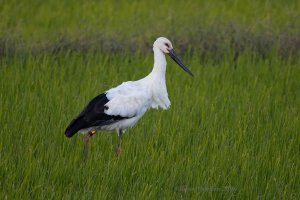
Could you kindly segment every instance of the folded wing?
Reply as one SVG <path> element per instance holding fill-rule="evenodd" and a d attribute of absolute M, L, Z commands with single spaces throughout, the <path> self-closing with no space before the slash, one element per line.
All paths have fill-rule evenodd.
<path fill-rule="evenodd" d="M 104 112 L 107 108 L 108 109 L 105 105 L 109 101 L 107 98 L 105 93 L 99 95 L 92 99 L 83 111 L 74 119 L 71 122 L 68 126 L 65 131 L 65 135 L 68 137 L 71 137 L 80 130 L 83 129 L 97 126 L 101 126 L 110 124 L 128 117 L 124 117 L 117 115 L 109 115 Z"/>
<path fill-rule="evenodd" d="M 103 126 L 111 124 L 119 121 L 125 119 L 129 119 L 135 117 L 142 116 L 150 106 L 149 99 L 146 92 L 142 89 L 140 85 L 135 82 L 125 82 L 119 86 L 111 89 L 104 93 L 99 95 L 92 99 L 86 107 L 69 125 L 65 131 L 65 135 L 68 137 L 72 137 L 75 133 L 82 129 L 99 126 Z"/>

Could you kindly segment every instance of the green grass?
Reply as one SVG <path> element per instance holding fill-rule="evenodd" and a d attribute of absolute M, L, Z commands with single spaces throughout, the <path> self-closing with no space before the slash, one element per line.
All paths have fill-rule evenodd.
<path fill-rule="evenodd" d="M 300 156 L 300 58 L 300 2 L 295 0 L 257 1 L 250 0 L 206 1 L 117 1 L 41 1 L 37 0 L 17 1 L 0 1 L 0 153 L 0 199 L 295 199 L 300 199 Z M 64 135 L 64 131 L 70 120 L 80 112 L 92 97 L 124 81 L 140 79 L 150 72 L 153 62 L 151 47 L 155 38 L 162 35 L 168 37 L 195 75 L 192 79 L 168 59 L 167 83 L 171 107 L 168 111 L 150 109 L 141 120 L 123 135 L 121 157 L 117 159 L 115 153 L 117 138 L 116 133 L 99 133 L 90 141 L 88 162 L 83 161 L 83 137 L 79 134 L 68 140 Z"/>
<path fill-rule="evenodd" d="M 250 198 L 299 199 L 299 176 L 300 86 L 299 82 L 300 72 L 299 63 L 284 62 L 275 58 L 253 62 L 247 54 L 240 57 L 236 66 L 225 60 L 219 64 L 210 64 L 202 65 L 197 57 L 185 57 L 185 61 L 195 74 L 194 78 L 189 77 L 170 60 L 167 71 L 167 82 L 172 105 L 169 111 L 153 110 L 146 113 L 136 126 L 126 132 L 123 138 L 121 156 L 118 160 L 115 155 L 116 133 L 99 133 L 90 141 L 90 156 L 87 162 L 83 162 L 83 137 L 79 134 L 68 140 L 63 133 L 65 128 L 72 118 L 81 111 L 89 99 L 101 92 L 126 80 L 141 78 L 151 70 L 152 57 L 118 55 L 110 56 L 87 54 L 65 55 L 38 57 L 19 57 L 2 60 L 0 72 L 1 109 L 0 116 L 1 126 L 0 155 L 1 199 L 47 198 L 51 199 L 130 198 L 142 199 L 149 198 L 234 198 Z"/>
<path fill-rule="evenodd" d="M 49 1 L 32 1 L 34 0 L 20 2 L 15 0 L 1 2 L 4 4 L 0 9 L 1 17 L 0 28 L 2 35 L 19 36 L 26 39 L 46 39 L 57 34 L 78 35 L 89 33 L 100 33 L 125 37 L 137 35 L 144 36 L 155 34 L 156 37 L 157 32 L 169 34 L 171 33 L 185 35 L 199 25 L 207 25 L 216 23 L 221 24 L 232 22 L 238 22 L 238 23 L 254 29 L 258 29 L 262 27 L 272 27 L 272 30 L 279 30 L 285 28 L 287 24 L 299 25 L 299 20 L 300 15 L 298 11 L 300 6 L 299 1 L 295 0 L 257 1 L 246 0 L 242 1 L 231 0 L 225 1 L 211 0 L 213 1 L 195 1 L 191 0 L 181 1 L 161 1 L 157 0 L 151 1 L 133 1 L 129 3 L 126 1 L 75 1 L 67 0 L 61 1 L 57 0 Z"/>

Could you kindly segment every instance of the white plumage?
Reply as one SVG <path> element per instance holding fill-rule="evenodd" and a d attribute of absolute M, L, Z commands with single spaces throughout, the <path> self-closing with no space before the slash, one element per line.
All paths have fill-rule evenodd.
<path fill-rule="evenodd" d="M 170 101 L 168 96 L 165 77 L 166 69 L 166 61 L 165 54 L 167 54 L 184 70 L 191 75 L 192 75 L 191 71 L 187 68 L 177 56 L 170 41 L 164 37 L 160 37 L 153 43 L 154 59 L 154 64 L 153 69 L 149 75 L 139 80 L 125 82 L 120 85 L 109 90 L 93 99 L 79 116 L 72 121 L 66 130 L 65 134 L 70 137 L 78 131 L 86 132 L 86 145 L 87 147 L 88 138 L 94 134 L 95 130 L 116 130 L 120 138 L 121 138 L 123 131 L 133 126 L 144 114 L 149 108 L 156 108 L 168 109 L 170 106 Z M 120 145 L 119 140 L 118 145 L 118 153 Z"/>

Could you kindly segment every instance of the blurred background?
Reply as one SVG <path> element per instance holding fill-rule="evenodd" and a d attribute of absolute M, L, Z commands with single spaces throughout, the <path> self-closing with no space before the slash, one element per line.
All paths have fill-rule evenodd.
<path fill-rule="evenodd" d="M 290 55 L 297 56 L 300 48 L 299 0 L 255 1 L 246 0 L 242 1 L 235 0 L 221 1 L 214 0 L 208 1 L 139 1 L 64 1 L 13 1 L 2 1 L 1 5 L 0 38 L 0 55 L 20 53 L 30 51 L 37 53 L 64 51 L 75 51 L 84 52 L 88 51 L 119 52 L 148 52 L 154 39 L 160 36 L 165 36 L 171 39 L 182 51 L 197 51 L 204 59 L 208 56 L 220 61 L 226 53 L 233 51 L 236 55 L 244 51 L 249 50 L 258 55 L 265 56 L 271 52 L 276 51 L 278 55 L 285 58 Z"/>

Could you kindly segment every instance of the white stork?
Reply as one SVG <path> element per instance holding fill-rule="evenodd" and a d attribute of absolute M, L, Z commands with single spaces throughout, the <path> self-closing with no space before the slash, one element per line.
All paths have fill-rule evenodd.
<path fill-rule="evenodd" d="M 168 109 L 170 105 L 166 85 L 165 75 L 166 71 L 166 61 L 165 54 L 167 54 L 185 71 L 189 74 L 193 75 L 191 71 L 183 64 L 181 60 L 176 54 L 171 43 L 167 38 L 160 37 L 153 43 L 154 59 L 154 64 L 153 69 L 149 75 L 139 80 L 125 82 L 118 86 L 108 90 L 92 99 L 81 113 L 74 119 L 71 122 L 65 130 L 65 134 L 67 137 L 71 137 L 79 131 L 84 133 L 84 137 L 85 147 L 84 151 L 85 155 L 85 159 L 87 159 L 88 145 L 89 138 L 94 135 L 98 131 L 109 131 L 116 130 L 118 135 L 117 150 L 117 156 L 120 156 L 120 144 L 122 135 L 125 130 L 133 126 L 144 114 L 149 108 L 157 108 Z"/>

